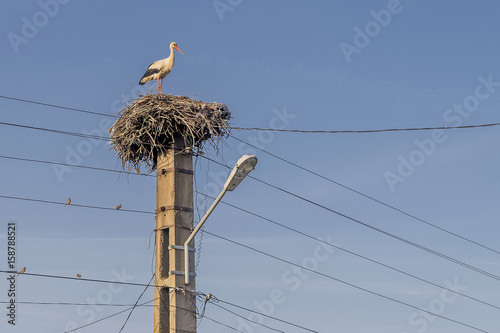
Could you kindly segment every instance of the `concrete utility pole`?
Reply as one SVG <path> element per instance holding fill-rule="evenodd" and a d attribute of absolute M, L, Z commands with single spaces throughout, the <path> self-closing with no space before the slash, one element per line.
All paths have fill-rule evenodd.
<path fill-rule="evenodd" d="M 189 236 L 193 227 L 193 170 L 191 153 L 185 151 L 185 142 L 180 138 L 176 138 L 174 145 L 163 155 L 157 157 L 157 186 L 155 264 L 155 286 L 154 329 L 154 333 L 191 332 L 196 332 L 196 300 L 195 295 L 184 290 L 195 291 L 195 280 L 193 275 L 188 285 L 185 284 L 184 249 L 183 245 Z M 189 272 L 194 272 L 194 251 L 189 251 L 190 263 Z"/>

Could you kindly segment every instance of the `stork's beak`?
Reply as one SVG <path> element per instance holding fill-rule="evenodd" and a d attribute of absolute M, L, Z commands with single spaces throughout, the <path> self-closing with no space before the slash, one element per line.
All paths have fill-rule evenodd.
<path fill-rule="evenodd" d="M 182 54 L 184 53 L 176 46 L 175 45 L 175 49 L 181 53 Z"/>

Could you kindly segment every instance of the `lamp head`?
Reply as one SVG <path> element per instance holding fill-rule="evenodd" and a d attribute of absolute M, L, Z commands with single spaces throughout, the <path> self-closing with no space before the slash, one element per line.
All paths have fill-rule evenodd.
<path fill-rule="evenodd" d="M 234 167 L 225 184 L 224 187 L 227 191 L 233 191 L 241 182 L 255 167 L 257 163 L 257 158 L 253 155 L 243 155 L 237 162 L 235 167 Z"/>

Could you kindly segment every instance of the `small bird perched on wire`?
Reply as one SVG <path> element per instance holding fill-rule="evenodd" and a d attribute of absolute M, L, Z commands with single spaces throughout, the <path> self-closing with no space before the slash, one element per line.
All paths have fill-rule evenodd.
<path fill-rule="evenodd" d="M 65 205 L 66 206 L 71 204 L 71 198 L 68 198 L 68 199 Z"/>
<path fill-rule="evenodd" d="M 26 270 L 26 267 L 24 267 L 19 271 L 18 276 L 20 274 L 24 274 Z"/>
<path fill-rule="evenodd" d="M 170 53 L 169 57 L 155 62 L 150 65 L 141 79 L 139 83 L 142 85 L 152 80 L 158 80 L 158 94 L 161 94 L 163 80 L 171 71 L 173 67 L 175 59 L 175 54 L 174 50 L 176 50 L 183 54 L 181 50 L 178 47 L 176 42 L 172 42 L 170 45 Z"/>
<path fill-rule="evenodd" d="M 118 210 L 123 206 L 120 204 L 114 207 L 117 211 Z"/>

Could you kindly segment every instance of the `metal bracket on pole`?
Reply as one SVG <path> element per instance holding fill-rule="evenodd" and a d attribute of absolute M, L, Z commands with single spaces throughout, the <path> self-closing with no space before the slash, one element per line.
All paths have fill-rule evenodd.
<path fill-rule="evenodd" d="M 185 275 L 185 272 L 181 271 L 171 271 L 170 273 L 174 275 Z M 191 273 L 193 272 L 189 273 L 189 276 L 196 277 L 196 273 Z"/>
<path fill-rule="evenodd" d="M 178 245 L 169 245 L 169 249 L 180 250 L 184 250 L 184 246 Z M 195 248 L 191 247 L 188 248 L 190 252 L 195 252 Z"/>

